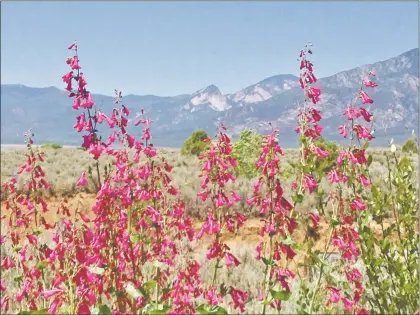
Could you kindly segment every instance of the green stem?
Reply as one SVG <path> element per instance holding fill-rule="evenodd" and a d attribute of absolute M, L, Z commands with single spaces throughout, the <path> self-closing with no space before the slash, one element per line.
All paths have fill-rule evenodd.
<path fill-rule="evenodd" d="M 311 314 L 314 302 L 319 290 L 320 284 L 322 278 L 324 267 L 325 266 L 324 261 L 327 255 L 328 248 L 330 244 L 335 227 L 333 227 L 330 231 L 327 243 L 326 244 L 322 260 L 322 264 L 321 266 L 319 275 L 314 293 L 310 303 L 309 312 L 309 314 Z"/>
<path fill-rule="evenodd" d="M 272 252 L 273 252 L 272 249 L 273 237 L 274 236 L 270 235 L 270 250 L 269 261 L 270 265 L 267 264 L 264 273 L 264 279 L 263 284 L 264 296 L 265 300 L 268 294 L 269 284 L 269 279 L 266 278 L 269 278 L 269 274 L 271 273 L 273 255 Z M 263 305 L 263 309 L 262 314 L 265 315 L 266 309 L 267 304 L 265 302 Z"/>
<path fill-rule="evenodd" d="M 99 168 L 99 162 L 97 159 L 96 164 L 96 170 L 97 174 L 98 184 L 97 190 L 99 190 L 102 185 L 101 182 L 101 180 Z"/>

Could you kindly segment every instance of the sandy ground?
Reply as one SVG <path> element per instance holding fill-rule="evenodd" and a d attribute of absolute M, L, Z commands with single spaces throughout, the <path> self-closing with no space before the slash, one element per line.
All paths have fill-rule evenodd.
<path fill-rule="evenodd" d="M 259 233 L 263 223 L 260 218 L 249 218 L 243 227 L 241 227 L 238 233 L 227 233 L 222 237 L 222 241 L 232 249 L 237 248 L 248 248 L 254 252 L 256 246 L 261 240 Z M 83 193 L 81 193 L 76 196 L 67 199 L 67 206 L 73 214 L 76 209 L 92 219 L 93 215 L 90 210 L 95 201 L 95 196 Z M 204 235 L 202 239 L 198 241 L 194 241 L 191 245 L 191 249 L 196 259 L 201 261 L 214 238 L 208 235 Z M 325 252 L 325 244 L 331 227 L 326 223 L 321 221 L 318 230 L 319 238 L 313 246 L 321 252 Z M 54 222 L 57 218 L 56 212 L 62 202 L 63 198 L 53 198 L 49 200 L 49 211 L 45 216 L 46 222 Z M 294 241 L 298 243 L 303 241 L 305 237 L 305 232 L 298 229 L 293 234 Z M 303 260 L 304 253 L 298 252 L 294 260 L 294 265 Z M 372 226 L 378 238 L 380 236 L 380 226 Z M 203 222 L 197 222 L 193 225 L 198 232 Z M 331 245 L 327 251 L 332 252 L 336 251 Z M 388 221 L 384 226 L 390 226 Z M 290 269 L 296 269 L 291 264 Z M 2 203 L 2 213 L 4 210 Z"/>

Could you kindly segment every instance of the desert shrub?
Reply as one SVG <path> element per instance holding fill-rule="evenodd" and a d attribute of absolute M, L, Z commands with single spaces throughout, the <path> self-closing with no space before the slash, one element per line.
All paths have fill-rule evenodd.
<path fill-rule="evenodd" d="M 419 256 L 418 249 L 419 237 L 416 229 L 418 205 L 418 177 L 414 168 L 412 160 L 406 156 L 398 157 L 394 153 L 385 155 L 388 170 L 380 180 L 372 186 L 372 196 L 368 202 L 368 207 L 362 215 L 359 225 L 361 240 L 361 256 L 365 265 L 368 282 L 367 287 L 369 294 L 378 297 L 369 301 L 371 313 L 378 313 L 409 314 L 418 308 L 418 289 L 419 285 L 418 262 Z M 377 238 L 372 227 L 372 222 L 381 227 L 382 232 Z M 381 189 L 381 182 L 389 189 Z M 390 165 L 391 160 L 395 160 L 394 166 Z M 391 212 L 391 221 L 386 219 Z"/>
<path fill-rule="evenodd" d="M 321 138 L 314 140 L 314 144 L 318 147 L 329 152 L 329 154 L 326 158 L 318 159 L 317 160 L 315 164 L 316 170 L 318 173 L 323 175 L 331 171 L 331 169 L 335 166 L 338 154 L 339 149 L 338 145 L 334 142 L 327 140 L 326 139 L 321 137 Z"/>
<path fill-rule="evenodd" d="M 236 159 L 238 165 L 236 171 L 237 175 L 243 176 L 249 179 L 254 178 L 258 174 L 257 170 L 255 166 L 255 162 L 258 158 L 263 140 L 263 137 L 259 134 L 249 129 L 246 129 L 241 132 L 239 139 L 233 143 L 233 152 L 232 156 Z"/>
<path fill-rule="evenodd" d="M 418 153 L 419 151 L 418 145 L 416 139 L 408 139 L 404 144 L 402 147 L 402 151 L 406 153 Z"/>
<path fill-rule="evenodd" d="M 193 132 L 191 136 L 184 143 L 181 150 L 181 154 L 185 156 L 188 155 L 199 155 L 203 153 L 209 147 L 209 143 L 203 141 L 208 138 L 208 137 L 207 133 L 203 130 L 200 129 Z"/>
<path fill-rule="evenodd" d="M 59 144 L 53 143 L 48 143 L 41 145 L 41 148 L 46 149 L 60 149 L 63 147 Z"/>

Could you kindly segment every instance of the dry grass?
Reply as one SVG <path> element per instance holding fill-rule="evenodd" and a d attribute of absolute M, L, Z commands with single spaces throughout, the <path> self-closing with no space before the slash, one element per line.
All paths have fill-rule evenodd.
<path fill-rule="evenodd" d="M 73 212 L 77 208 L 88 215 L 96 197 L 88 191 L 82 192 L 74 186 L 82 171 L 86 170 L 93 162 L 89 154 L 79 149 L 71 148 L 56 149 L 44 149 L 45 155 L 43 168 L 52 187 L 50 194 L 50 209 L 48 221 L 55 221 L 54 215 L 54 209 L 59 206 L 61 196 L 69 196 L 69 207 Z M 256 243 L 260 240 L 258 233 L 262 223 L 255 218 L 248 220 L 246 224 L 237 235 L 231 234 L 224 235 L 223 239 L 242 263 L 234 269 L 225 268 L 219 269 L 218 284 L 224 283 L 249 292 L 251 298 L 255 301 L 259 284 L 264 267 L 263 263 L 254 259 Z M 206 212 L 208 206 L 197 199 L 196 194 L 200 189 L 200 166 L 197 157 L 182 157 L 179 151 L 166 149 L 159 152 L 174 167 L 172 177 L 175 186 L 179 187 L 186 202 L 191 215 L 202 218 Z M 178 257 L 179 269 L 185 268 L 185 257 L 190 254 L 202 264 L 201 275 L 202 280 L 209 284 L 213 270 L 213 262 L 208 261 L 205 256 L 210 239 L 205 237 L 201 240 L 192 243 L 186 242 L 179 247 L 186 252 Z M 17 169 L 25 161 L 24 150 L 19 150 L 1 151 L 1 181 L 4 182 L 16 173 Z M 373 181 L 377 181 L 387 174 L 385 150 L 373 149 L 372 152 L 374 160 L 370 167 Z M 293 293 L 290 299 L 284 306 L 283 313 L 295 313 L 299 294 L 300 280 L 298 275 L 290 285 Z M 255 180 L 240 178 L 233 185 L 243 197 L 248 195 Z M 328 227 L 325 223 L 321 223 L 319 232 L 320 238 L 315 244 L 315 248 L 322 250 L 325 243 Z M 291 149 L 285 151 L 283 167 L 288 166 L 288 162 L 298 159 L 298 150 Z M 261 305 L 255 302 L 246 304 L 245 314 L 249 314 L 261 312 Z M 293 262 L 290 263 L 289 268 L 298 274 L 297 263 L 302 261 L 303 253 L 298 253 Z M 250 209 L 244 202 L 237 209 L 251 215 L 258 216 L 254 209 Z M 305 203 L 300 207 L 308 209 L 315 205 L 316 201 L 313 197 L 305 198 Z M 283 180 L 286 197 L 290 196 L 290 188 L 293 178 Z M 304 231 L 297 230 L 293 238 L 298 242 L 304 239 Z M 110 157 L 100 158 L 101 167 L 113 161 Z M 320 183 L 324 191 L 328 191 L 330 187 L 329 181 L 325 180 Z M 144 273 L 153 272 L 152 266 L 145 266 Z M 10 280 L 14 275 L 10 273 L 3 276 Z M 343 308 L 338 308 L 334 313 L 343 313 Z M 237 313 L 237 311 L 227 308 L 229 313 Z M 412 159 L 418 159 L 418 155 L 412 155 Z M 197 229 L 201 223 L 197 222 Z M 360 264 L 359 268 L 364 269 Z M 310 286 L 315 284 L 310 282 Z"/>
<path fill-rule="evenodd" d="M 61 149 L 42 149 L 45 153 L 43 168 L 51 187 L 48 193 L 50 196 L 63 196 L 70 197 L 82 192 L 93 193 L 93 183 L 82 189 L 76 187 L 75 185 L 82 171 L 87 171 L 90 166 L 94 167 L 94 162 L 91 156 L 87 152 L 77 148 L 63 148 Z M 210 205 L 199 200 L 196 195 L 200 188 L 200 169 L 199 160 L 193 156 L 189 157 L 181 156 L 180 151 L 172 149 L 162 149 L 158 152 L 174 167 L 171 177 L 175 186 L 180 189 L 189 210 L 189 214 L 198 217 L 203 217 Z M 25 150 L 15 150 L 1 151 L 1 182 L 3 183 L 16 173 L 19 166 L 25 162 Z M 232 185 L 244 199 L 244 201 L 234 210 L 239 210 L 251 215 L 257 215 L 254 209 L 249 209 L 245 202 L 245 196 L 249 196 L 250 190 L 256 179 L 249 180 L 241 177 Z M 386 161 L 383 149 L 371 149 L 373 156 L 373 162 L 371 168 L 372 179 L 376 182 L 387 173 Z M 286 149 L 282 162 L 283 169 L 289 167 L 289 161 L 295 161 L 300 157 L 297 149 Z M 293 178 L 283 179 L 283 185 L 286 197 L 290 196 Z M 308 196 L 300 207 L 307 209 L 314 206 L 317 200 L 312 196 Z M 110 157 L 100 157 L 100 168 L 103 172 L 103 167 L 114 160 Z M 325 179 L 320 184 L 324 191 L 328 191 L 330 186 L 329 180 Z M 23 188 L 23 178 L 18 184 Z M 412 155 L 412 159 L 417 159 L 418 155 Z"/>

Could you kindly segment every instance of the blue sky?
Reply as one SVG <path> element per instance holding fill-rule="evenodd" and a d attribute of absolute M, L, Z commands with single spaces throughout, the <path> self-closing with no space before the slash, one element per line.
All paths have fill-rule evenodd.
<path fill-rule="evenodd" d="M 65 60 L 69 53 L 66 48 L 75 38 L 79 43 L 81 65 L 92 92 L 112 95 L 114 88 L 121 89 L 124 94 L 153 94 L 163 96 L 191 93 L 210 84 L 218 86 L 222 93 L 232 93 L 272 75 L 290 73 L 298 75 L 298 63 L 296 59 L 300 49 L 308 40 L 314 43 L 314 61 L 318 77 L 326 76 L 361 65 L 390 58 L 418 46 L 418 1 L 409 2 L 213 2 L 97 2 L 1 2 L 1 84 L 17 83 L 37 87 L 55 86 L 65 88 L 60 78 L 67 70 Z"/>

